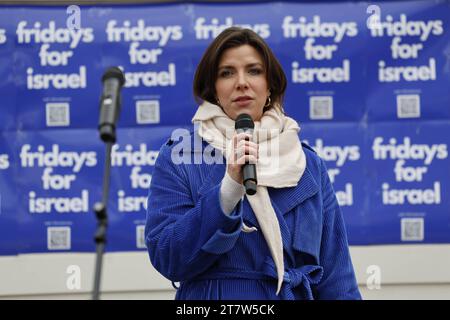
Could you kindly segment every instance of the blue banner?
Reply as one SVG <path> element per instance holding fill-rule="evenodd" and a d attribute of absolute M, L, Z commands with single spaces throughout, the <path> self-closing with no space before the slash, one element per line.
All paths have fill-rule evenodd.
<path fill-rule="evenodd" d="M 87 137 L 96 137 L 96 130 L 66 130 L 33 131 L 21 133 L 16 139 L 16 144 L 18 156 L 16 166 L 20 173 L 16 178 L 16 185 L 18 189 L 19 205 L 17 214 L 19 223 L 19 234 L 26 235 L 23 239 L 23 251 L 28 252 L 62 251 L 67 250 L 79 251 L 94 250 L 93 236 L 95 231 L 96 219 L 92 209 L 95 202 L 101 201 L 101 195 L 103 159 L 102 146 L 98 139 L 87 139 Z"/>
<path fill-rule="evenodd" d="M 450 50 L 449 15 L 450 10 L 448 2 L 439 4 L 426 1 L 419 1 L 408 3 L 383 3 L 380 7 L 385 13 L 379 20 L 374 22 L 369 34 L 369 38 L 371 50 L 367 50 L 367 67 L 368 77 L 367 100 L 368 116 L 370 121 L 404 121 L 410 119 L 433 120 L 450 119 L 449 96 L 448 83 L 450 83 Z"/>
<path fill-rule="evenodd" d="M 282 65 L 288 80 L 284 106 L 286 113 L 300 123 L 302 140 L 306 142 L 324 159 L 346 222 L 350 244 L 450 243 L 449 198 L 450 164 L 448 153 L 450 125 L 450 0 L 431 1 L 303 3 L 291 1 L 279 2 L 171 4 L 104 6 L 0 6 L 0 255 L 34 252 L 94 251 L 93 238 L 97 223 L 92 207 L 101 197 L 105 151 L 97 132 L 102 73 L 110 66 L 120 66 L 125 74 L 117 144 L 113 147 L 110 197 L 108 205 L 109 221 L 107 251 L 143 250 L 146 200 L 154 163 L 161 145 L 176 131 L 189 128 L 197 106 L 192 95 L 192 85 L 195 69 L 209 43 L 225 28 L 236 25 L 252 29 L 267 41 Z"/>
<path fill-rule="evenodd" d="M 398 124 L 390 123 L 377 123 L 370 126 L 368 134 L 367 154 L 371 155 L 368 159 L 367 166 L 372 169 L 368 173 L 370 210 L 369 221 L 369 233 L 373 243 L 423 242 L 430 243 L 448 243 L 448 229 L 450 225 L 450 217 L 447 213 L 450 206 L 450 183 L 449 158 L 448 154 L 450 142 L 449 134 L 442 134 L 450 131 L 450 122 L 415 122 Z"/>

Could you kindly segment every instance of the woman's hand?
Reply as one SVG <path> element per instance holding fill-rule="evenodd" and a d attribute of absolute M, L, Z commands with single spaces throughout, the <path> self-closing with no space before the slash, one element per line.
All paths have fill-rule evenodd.
<path fill-rule="evenodd" d="M 227 172 L 232 179 L 241 184 L 243 183 L 242 167 L 245 163 L 256 164 L 258 157 L 258 146 L 256 142 L 251 141 L 252 137 L 249 133 L 235 133 L 232 139 L 232 149 L 228 161 L 227 168 Z"/>

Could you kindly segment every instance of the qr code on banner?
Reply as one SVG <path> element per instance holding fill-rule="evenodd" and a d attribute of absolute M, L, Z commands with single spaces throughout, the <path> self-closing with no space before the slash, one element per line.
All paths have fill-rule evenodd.
<path fill-rule="evenodd" d="M 137 226 L 136 227 L 136 247 L 140 249 L 145 248 L 146 248 L 145 239 L 145 226 L 143 225 L 139 225 Z"/>
<path fill-rule="evenodd" d="M 160 122 L 160 106 L 158 100 L 142 100 L 136 102 L 136 120 L 138 124 L 154 124 Z"/>
<path fill-rule="evenodd" d="M 317 120 L 328 119 L 332 119 L 333 117 L 333 97 L 331 96 L 311 96 L 310 99 L 310 119 Z"/>
<path fill-rule="evenodd" d="M 46 122 L 47 126 L 66 126 L 70 125 L 70 113 L 69 104 L 67 103 L 47 103 L 46 106 Z"/>
<path fill-rule="evenodd" d="M 397 95 L 397 114 L 398 118 L 416 118 L 420 117 L 420 96 L 418 95 Z"/>
<path fill-rule="evenodd" d="M 47 230 L 47 244 L 48 250 L 67 250 L 71 249 L 71 231 L 70 227 L 48 227 Z"/>
<path fill-rule="evenodd" d="M 401 240 L 404 241 L 423 241 L 424 239 L 424 219 L 422 218 L 402 218 L 401 221 Z"/>

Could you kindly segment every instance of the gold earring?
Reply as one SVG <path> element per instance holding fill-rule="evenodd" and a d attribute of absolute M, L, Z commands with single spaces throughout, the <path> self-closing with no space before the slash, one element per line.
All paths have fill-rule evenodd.
<path fill-rule="evenodd" d="M 264 106 L 264 108 L 266 108 L 271 106 L 271 98 L 269 94 L 268 99 L 268 104 L 267 102 Z"/>

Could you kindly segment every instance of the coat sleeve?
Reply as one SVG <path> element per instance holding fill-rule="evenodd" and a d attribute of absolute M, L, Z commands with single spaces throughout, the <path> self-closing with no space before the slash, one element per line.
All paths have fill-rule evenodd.
<path fill-rule="evenodd" d="M 241 232 L 242 218 L 242 205 L 241 200 L 232 213 L 227 216 L 221 209 L 219 196 L 220 188 L 220 183 L 209 190 L 194 204 L 191 194 L 197 190 L 191 190 L 183 164 L 174 164 L 171 160 L 171 148 L 165 144 L 161 149 L 154 168 L 149 192 L 145 235 L 146 243 L 152 264 L 159 272 L 171 281 L 184 281 L 195 277 L 210 267 L 220 256 L 233 248 Z"/>
<path fill-rule="evenodd" d="M 338 204 L 336 196 L 328 175 L 326 167 L 322 159 L 321 161 L 322 173 L 321 172 L 323 203 L 323 227 L 320 254 L 320 263 L 324 269 L 323 277 L 316 288 L 316 298 L 320 299 L 333 300 L 361 299 L 350 255 L 345 225 L 341 209 Z"/>

